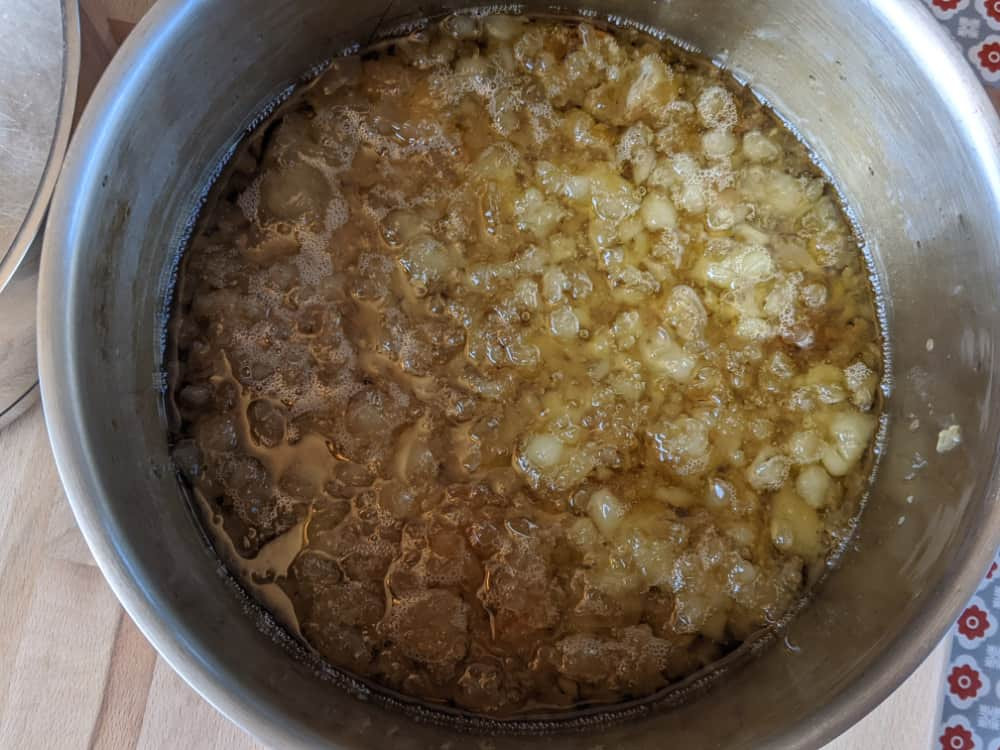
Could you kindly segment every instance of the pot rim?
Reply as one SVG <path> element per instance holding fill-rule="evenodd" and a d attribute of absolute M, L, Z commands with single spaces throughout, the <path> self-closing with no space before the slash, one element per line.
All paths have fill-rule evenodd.
<path fill-rule="evenodd" d="M 88 447 L 75 438 L 85 432 L 77 367 L 71 356 L 75 342 L 65 292 L 82 225 L 86 220 L 79 197 L 100 183 L 100 159 L 112 130 L 133 89 L 159 49 L 170 45 L 175 30 L 202 0 L 159 0 L 133 31 L 101 79 L 79 123 L 57 185 L 45 235 L 38 296 L 39 366 L 45 418 L 57 467 L 75 518 L 97 563 L 127 613 L 159 653 L 190 686 L 221 713 L 256 738 L 275 747 L 314 747 L 324 739 L 299 725 L 291 728 L 279 713 L 244 690 L 188 646 L 183 631 L 149 597 L 132 572 L 130 561 L 115 539 L 115 530 L 102 518 L 103 489 Z M 820 715 L 798 721 L 770 739 L 762 748 L 821 747 L 864 717 L 897 689 L 934 649 L 975 590 L 994 554 L 1000 528 L 1000 473 L 995 459 L 990 473 L 989 496 L 983 499 L 985 521 L 968 535 L 973 552 L 949 580 L 939 583 L 907 631 L 888 644 L 869 666 L 866 677 L 845 687 Z M 922 51 L 913 58 L 946 97 L 950 113 L 966 135 L 1000 212 L 1000 119 L 972 69 L 955 50 L 951 39 L 919 0 L 869 0 L 875 11 L 899 31 L 910 47 Z"/>

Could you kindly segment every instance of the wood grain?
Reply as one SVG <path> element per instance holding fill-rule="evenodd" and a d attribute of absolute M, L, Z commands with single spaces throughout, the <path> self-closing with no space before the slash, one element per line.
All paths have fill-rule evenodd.
<path fill-rule="evenodd" d="M 79 748 L 102 750 L 180 748 L 234 750 L 262 750 L 262 746 L 211 708 L 160 659 L 118 604 L 92 560 L 73 519 L 55 471 L 39 407 L 0 434 L 0 636 L 0 748 L 72 750 Z M 879 708 L 823 750 L 886 750 L 931 748 L 946 651 L 943 643 L 911 678 Z M 80 0 L 86 51 L 81 79 L 82 94 L 87 96 L 114 50 L 151 4 L 148 0 Z"/>

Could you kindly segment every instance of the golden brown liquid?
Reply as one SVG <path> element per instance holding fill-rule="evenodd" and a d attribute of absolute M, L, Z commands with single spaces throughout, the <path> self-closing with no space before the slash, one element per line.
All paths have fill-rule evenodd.
<path fill-rule="evenodd" d="M 436 26 L 338 62 L 244 145 L 214 192 L 184 260 L 175 311 L 171 389 L 180 414 L 174 457 L 208 510 L 216 542 L 235 572 L 331 663 L 415 697 L 498 715 L 639 697 L 692 673 L 782 617 L 841 545 L 857 513 L 874 437 L 881 359 L 873 299 L 863 259 L 831 190 L 799 142 L 749 94 L 709 64 L 642 35 L 522 18 L 454 16 Z"/>

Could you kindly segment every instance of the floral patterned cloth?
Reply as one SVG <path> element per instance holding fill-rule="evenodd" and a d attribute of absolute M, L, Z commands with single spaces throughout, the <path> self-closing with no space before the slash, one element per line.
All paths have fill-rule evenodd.
<path fill-rule="evenodd" d="M 1000 88 L 1000 0 L 924 0 L 934 15 L 948 28 L 981 79 L 987 86 Z"/>
<path fill-rule="evenodd" d="M 933 750 L 1000 750 L 1000 638 L 995 638 L 1000 624 L 1000 552 L 998 554 L 975 594 L 958 619 L 950 634 L 951 649 L 942 686 L 942 705 Z"/>

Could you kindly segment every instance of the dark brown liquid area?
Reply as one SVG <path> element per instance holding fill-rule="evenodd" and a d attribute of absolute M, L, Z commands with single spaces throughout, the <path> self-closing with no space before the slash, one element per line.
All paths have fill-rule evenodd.
<path fill-rule="evenodd" d="M 417 698 L 499 715 L 624 700 L 649 694 L 706 666 L 782 617 L 843 543 L 857 514 L 874 436 L 881 357 L 872 293 L 861 254 L 832 192 L 800 144 L 753 97 L 707 63 L 642 35 L 518 18 L 456 16 L 421 32 L 338 62 L 244 144 L 213 192 L 183 262 L 175 309 L 171 390 L 179 417 L 174 456 L 204 507 L 215 542 L 236 576 L 331 663 Z"/>

